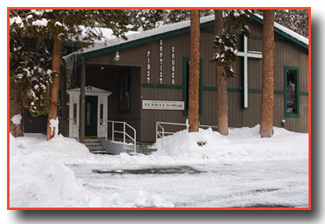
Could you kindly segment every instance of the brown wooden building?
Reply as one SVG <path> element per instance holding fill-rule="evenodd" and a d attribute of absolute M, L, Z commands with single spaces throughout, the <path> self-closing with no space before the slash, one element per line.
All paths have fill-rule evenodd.
<path fill-rule="evenodd" d="M 81 116 L 80 95 L 84 94 L 80 87 L 85 89 L 85 135 L 101 137 L 111 129 L 109 125 L 103 124 L 102 119 L 121 121 L 125 121 L 136 129 L 137 139 L 141 141 L 150 142 L 155 141 L 156 121 L 166 122 L 185 123 L 187 118 L 188 84 L 190 45 L 190 22 L 185 22 L 162 26 L 152 30 L 133 34 L 128 36 L 128 40 L 110 39 L 106 46 L 98 44 L 86 50 L 82 55 L 84 59 L 84 67 L 79 65 L 74 67 L 76 90 L 66 84 L 63 79 L 60 93 L 62 108 L 60 112 L 60 132 L 65 136 L 78 137 L 80 133 Z M 275 23 L 275 51 L 276 56 L 275 73 L 275 95 L 274 126 L 283 127 L 291 131 L 308 132 L 309 68 L 309 45 L 307 39 L 280 25 Z M 238 53 L 240 59 L 233 65 L 238 77 L 228 79 L 229 127 L 251 127 L 260 123 L 262 76 L 262 31 L 263 21 L 261 17 L 252 14 L 252 20 L 249 25 L 253 39 L 248 39 L 239 34 Z M 212 43 L 214 39 L 214 16 L 201 17 L 201 57 L 200 92 L 200 124 L 217 125 L 217 102 L 215 64 L 210 62 L 214 54 Z M 73 54 L 66 57 L 66 61 L 72 66 Z"/>

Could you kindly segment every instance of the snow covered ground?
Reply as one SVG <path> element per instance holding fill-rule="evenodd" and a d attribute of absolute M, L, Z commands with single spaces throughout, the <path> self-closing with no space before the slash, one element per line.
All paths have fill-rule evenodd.
<path fill-rule="evenodd" d="M 275 132 L 272 138 L 260 138 L 258 132 L 259 126 L 252 128 L 231 129 L 229 136 L 222 136 L 211 130 L 202 130 L 198 133 L 189 133 L 182 131 L 171 136 L 159 139 L 155 146 L 158 150 L 150 155 L 144 155 L 140 154 L 133 156 L 124 153 L 116 156 L 91 154 L 86 147 L 73 139 L 65 138 L 60 135 L 47 142 L 42 134 L 28 134 L 24 137 L 16 138 L 10 136 L 10 207 L 14 208 L 29 207 L 119 207 L 123 208 L 128 207 L 214 207 L 309 207 L 309 193 L 308 134 L 294 133 L 281 128 L 274 128 Z"/>

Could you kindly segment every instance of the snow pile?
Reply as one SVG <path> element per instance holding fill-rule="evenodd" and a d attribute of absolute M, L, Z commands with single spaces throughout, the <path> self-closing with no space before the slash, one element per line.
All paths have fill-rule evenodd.
<path fill-rule="evenodd" d="M 21 120 L 22 118 L 21 114 L 18 114 L 14 115 L 11 119 L 11 121 L 16 125 L 20 125 L 21 124 Z"/>
<path fill-rule="evenodd" d="M 56 119 L 51 119 L 50 121 L 51 135 L 57 136 L 58 134 L 58 129 L 59 121 L 57 116 Z M 56 133 L 53 133 L 54 132 Z"/>
<path fill-rule="evenodd" d="M 81 144 L 74 139 L 70 138 L 66 138 L 61 135 L 57 135 L 57 136 L 49 141 L 46 141 L 46 136 L 41 134 L 25 134 L 26 137 L 17 138 L 11 140 L 20 145 L 21 148 L 28 150 L 32 150 L 33 153 L 45 155 L 51 157 L 56 160 L 60 160 L 64 163 L 74 163 L 79 161 L 88 160 L 92 158 L 93 154 L 89 153 L 88 149 L 85 145 Z M 11 152 L 16 149 L 11 146 Z"/>
<path fill-rule="evenodd" d="M 158 139 L 154 147 L 158 149 L 155 155 L 163 155 L 196 161 L 210 159 L 208 160 L 227 161 L 246 161 L 277 160 L 308 159 L 308 134 L 290 132 L 282 128 L 274 127 L 274 135 L 270 138 L 261 138 L 259 134 L 259 125 L 256 126 L 251 128 L 230 129 L 228 136 L 223 136 L 211 129 L 206 130 L 202 129 L 195 133 L 188 133 L 186 130 L 178 132 L 173 135 Z"/>
<path fill-rule="evenodd" d="M 26 144 L 19 144 L 14 137 L 10 136 L 10 197 L 11 207 L 70 207 L 76 205 L 84 204 L 85 205 L 88 199 L 86 195 L 84 195 L 82 185 L 79 180 L 75 178 L 74 173 L 60 161 L 41 154 L 33 150 L 33 147 Z"/>
<path fill-rule="evenodd" d="M 123 202 L 120 196 L 116 194 L 104 195 L 97 193 L 86 191 L 82 180 L 75 177 L 74 173 L 70 168 L 65 165 L 63 161 L 68 161 L 67 158 L 73 159 L 74 157 L 81 158 L 89 157 L 88 162 L 92 155 L 85 146 L 72 139 L 65 138 L 60 135 L 47 142 L 44 135 L 38 134 L 34 134 L 21 138 L 14 138 L 11 134 L 10 139 L 10 207 L 100 207 L 109 206 L 113 207 L 120 206 Z"/>

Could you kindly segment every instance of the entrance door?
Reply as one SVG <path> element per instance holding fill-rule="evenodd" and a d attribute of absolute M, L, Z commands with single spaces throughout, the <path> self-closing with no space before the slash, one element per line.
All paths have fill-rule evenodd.
<path fill-rule="evenodd" d="M 97 119 L 98 113 L 98 96 L 85 96 L 85 136 L 97 136 L 97 131 L 98 117 Z"/>

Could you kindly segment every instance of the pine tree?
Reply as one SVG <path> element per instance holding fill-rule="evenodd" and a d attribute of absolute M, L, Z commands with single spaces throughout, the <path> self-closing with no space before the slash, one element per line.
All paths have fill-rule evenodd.
<path fill-rule="evenodd" d="M 249 18 L 249 12 L 244 10 L 215 10 L 215 38 L 213 46 L 215 50 L 215 54 L 211 62 L 216 62 L 216 69 L 217 91 L 217 107 L 218 119 L 219 133 L 223 135 L 228 135 L 228 109 L 227 86 L 227 78 L 232 78 L 236 77 L 236 72 L 233 70 L 232 65 L 233 62 L 238 60 L 236 43 L 237 45 L 238 39 L 235 33 L 236 29 L 240 28 L 242 34 L 250 37 L 250 32 L 249 28 L 246 24 L 246 22 Z M 228 17 L 226 22 L 223 21 L 223 15 Z"/>
<path fill-rule="evenodd" d="M 189 132 L 197 132 L 199 128 L 199 90 L 200 68 L 200 21 L 199 10 L 192 10 L 191 13 L 190 41 L 190 63 L 189 86 L 189 97 L 188 114 L 189 128 Z"/>
<path fill-rule="evenodd" d="M 261 110 L 260 133 L 261 137 L 271 137 L 273 134 L 273 123 L 274 101 L 274 83 L 275 61 L 275 56 L 274 33 L 274 10 L 263 10 L 264 17 L 263 22 L 263 57 L 262 68 L 263 72 L 262 83 L 262 95 Z"/>
<path fill-rule="evenodd" d="M 165 10 L 127 10 L 126 13 L 127 14 L 130 21 L 131 30 L 135 31 L 142 30 L 144 31 L 159 27 L 163 23 Z"/>
<path fill-rule="evenodd" d="M 58 102 L 58 97 L 60 78 L 59 80 L 60 70 L 61 46 L 61 43 L 59 38 L 60 32 L 58 29 L 54 35 L 53 51 L 52 64 L 52 69 L 53 73 L 52 78 L 52 83 L 50 91 L 50 101 L 48 118 L 47 125 L 47 140 L 49 140 L 54 137 L 55 137 L 57 130 L 58 126 L 54 127 L 52 127 L 52 123 L 51 125 L 52 120 L 57 120 Z"/>
<path fill-rule="evenodd" d="M 85 47 L 97 40 L 102 39 L 102 35 L 98 27 L 104 27 L 111 28 L 115 36 L 121 36 L 125 38 L 124 34 L 128 29 L 129 19 L 123 10 L 12 10 L 10 13 L 10 57 L 11 61 L 15 62 L 11 67 L 11 87 L 18 87 L 17 92 L 21 97 L 21 105 L 27 108 L 35 116 L 42 114 L 46 114 L 50 111 L 48 120 L 56 119 L 57 115 L 58 83 L 59 85 L 61 53 L 62 44 L 68 45 L 75 42 L 79 48 Z M 52 137 L 56 130 L 48 128 L 48 140 Z M 51 85 L 51 93 L 50 97 L 47 96 L 46 91 L 48 85 Z M 50 126 L 50 121 L 47 125 Z"/>
<path fill-rule="evenodd" d="M 31 116 L 45 115 L 48 113 L 49 99 L 46 92 L 47 87 L 51 84 L 51 71 L 50 67 L 52 58 L 51 55 L 47 49 L 50 49 L 52 39 L 44 35 L 37 35 L 37 26 L 32 26 L 31 23 L 32 13 L 28 10 L 12 10 L 10 13 L 10 118 L 16 115 L 23 115 L 23 108 L 27 108 Z M 23 123 L 17 125 L 10 121 L 10 131 L 14 137 L 23 135 Z"/>
<path fill-rule="evenodd" d="M 217 107 L 218 119 L 219 133 L 223 135 L 228 135 L 228 108 L 227 87 L 227 82 L 223 67 L 218 65 L 216 62 L 216 78 L 217 84 L 216 82 L 217 90 Z M 223 26 L 223 18 L 222 14 L 223 14 L 222 10 L 215 10 L 215 35 L 220 35 L 222 34 Z M 221 53 L 221 47 L 223 46 L 219 46 L 215 49 L 217 55 L 220 51 Z"/>
<path fill-rule="evenodd" d="M 160 26 L 165 24 L 169 24 L 181 22 L 190 19 L 190 14 L 191 10 L 181 9 L 177 9 L 175 10 L 126 10 L 127 15 L 130 19 L 130 26 L 132 26 L 131 30 L 148 30 L 159 27 Z M 211 15 L 213 14 L 213 10 L 200 10 L 200 16 L 204 16 Z"/>

